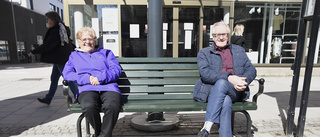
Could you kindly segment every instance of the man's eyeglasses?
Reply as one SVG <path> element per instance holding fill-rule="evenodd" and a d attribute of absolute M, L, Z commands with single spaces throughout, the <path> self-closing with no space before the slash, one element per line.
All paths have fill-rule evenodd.
<path fill-rule="evenodd" d="M 213 37 L 227 37 L 228 35 L 228 33 L 215 33 L 214 32 Z"/>
<path fill-rule="evenodd" d="M 82 39 L 78 39 L 83 42 L 87 42 L 87 41 L 91 42 L 95 39 L 89 38 L 86 38 Z"/>

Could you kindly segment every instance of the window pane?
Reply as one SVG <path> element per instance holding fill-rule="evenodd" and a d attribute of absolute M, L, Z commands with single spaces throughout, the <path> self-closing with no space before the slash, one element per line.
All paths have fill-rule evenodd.
<path fill-rule="evenodd" d="M 147 23 L 147 6 L 143 5 L 135 5 L 131 6 L 127 5 L 123 5 L 122 7 L 121 5 L 121 17 L 122 45 L 122 53 L 123 57 L 147 57 L 147 31 L 146 27 Z M 138 30 L 134 31 L 140 31 L 138 32 L 130 32 L 130 25 L 135 25 Z M 130 33 L 138 33 L 136 38 L 130 37 Z M 134 29 L 131 28 L 131 31 L 133 31 Z"/>
<path fill-rule="evenodd" d="M 3 61 L 10 60 L 9 49 L 8 41 L 4 41 L 0 40 L 0 61 Z"/>

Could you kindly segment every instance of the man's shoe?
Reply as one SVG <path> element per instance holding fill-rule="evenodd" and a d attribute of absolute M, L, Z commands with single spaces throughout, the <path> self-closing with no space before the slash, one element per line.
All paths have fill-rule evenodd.
<path fill-rule="evenodd" d="M 206 129 L 202 129 L 197 135 L 196 137 L 209 137 L 209 133 Z"/>
<path fill-rule="evenodd" d="M 37 98 L 39 102 L 47 105 L 50 105 L 50 103 L 49 103 L 43 98 Z"/>

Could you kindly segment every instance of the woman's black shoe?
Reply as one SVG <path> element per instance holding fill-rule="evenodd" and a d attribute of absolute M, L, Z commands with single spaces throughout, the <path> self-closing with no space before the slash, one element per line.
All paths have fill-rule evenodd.
<path fill-rule="evenodd" d="M 49 103 L 43 98 L 37 98 L 39 102 L 47 105 L 50 105 L 50 103 Z"/>

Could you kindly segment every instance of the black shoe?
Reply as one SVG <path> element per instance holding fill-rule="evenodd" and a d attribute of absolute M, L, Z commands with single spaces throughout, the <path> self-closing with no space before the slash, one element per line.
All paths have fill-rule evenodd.
<path fill-rule="evenodd" d="M 198 133 L 196 137 L 209 137 L 209 132 L 205 129 L 202 130 Z"/>
<path fill-rule="evenodd" d="M 50 103 L 49 103 L 43 98 L 37 98 L 39 102 L 47 105 L 50 105 Z"/>
<path fill-rule="evenodd" d="M 76 99 L 74 102 L 74 104 L 79 104 L 78 100 Z"/>

